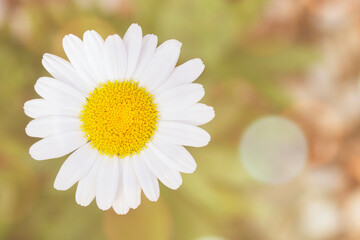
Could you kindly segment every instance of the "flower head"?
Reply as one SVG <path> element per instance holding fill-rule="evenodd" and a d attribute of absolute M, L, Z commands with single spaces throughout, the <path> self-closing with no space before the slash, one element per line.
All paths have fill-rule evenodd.
<path fill-rule="evenodd" d="M 197 126 L 209 122 L 214 116 L 213 108 L 199 102 L 204 95 L 204 90 L 201 84 L 193 83 L 204 70 L 204 65 L 200 59 L 193 59 L 175 68 L 180 53 L 181 43 L 176 40 L 167 40 L 157 48 L 157 37 L 153 35 L 142 36 L 140 25 L 132 24 L 122 39 L 119 35 L 108 36 L 105 41 L 94 31 L 85 32 L 82 40 L 71 34 L 64 37 L 63 47 L 70 62 L 51 54 L 45 54 L 42 62 L 45 68 L 53 77 L 40 77 L 35 85 L 35 90 L 42 98 L 27 101 L 24 106 L 25 113 L 33 119 L 26 128 L 26 133 L 32 137 L 44 138 L 30 147 L 30 155 L 37 160 L 43 160 L 61 157 L 71 153 L 62 166 L 55 180 L 54 187 L 59 190 L 67 190 L 77 182 L 76 199 L 77 203 L 83 206 L 89 205 L 95 198 L 99 209 L 106 210 L 112 207 L 118 214 L 126 214 L 130 208 L 136 209 L 141 201 L 141 190 L 150 201 L 157 201 L 160 193 L 158 180 L 171 189 L 177 189 L 182 183 L 180 172 L 191 173 L 196 169 L 196 162 L 184 146 L 202 147 L 208 144 L 211 135 Z"/>

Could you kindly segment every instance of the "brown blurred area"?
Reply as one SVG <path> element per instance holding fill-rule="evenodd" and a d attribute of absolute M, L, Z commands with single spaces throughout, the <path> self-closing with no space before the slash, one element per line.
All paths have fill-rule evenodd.
<path fill-rule="evenodd" d="M 0 239 L 53 239 L 232 240 L 360 240 L 360 4 L 359 0 L 120 0 L 0 0 L 0 109 L 2 113 L 0 119 Z M 213 136 L 209 146 L 200 149 L 188 148 L 198 162 L 196 173 L 183 175 L 183 184 L 177 192 L 161 187 L 160 200 L 156 203 L 148 202 L 143 195 L 141 206 L 123 217 L 111 211 L 101 212 L 94 203 L 84 209 L 75 203 L 75 187 L 65 192 L 56 191 L 52 185 L 64 158 L 40 162 L 31 159 L 27 151 L 35 140 L 25 135 L 24 129 L 30 119 L 23 114 L 23 102 L 38 97 L 32 87 L 39 76 L 49 76 L 41 65 L 42 54 L 48 52 L 65 57 L 61 44 L 64 35 L 70 33 L 81 37 L 85 30 L 94 29 L 104 37 L 114 33 L 122 34 L 132 22 L 140 23 L 145 34 L 153 33 L 159 36 L 159 43 L 174 37 L 183 43 L 179 64 L 197 56 L 205 62 L 206 70 L 197 81 L 205 86 L 206 95 L 202 102 L 215 107 L 216 119 L 203 127 Z M 239 143 L 243 133 L 250 123 L 263 116 L 275 114 L 291 119 L 303 130 L 308 144 L 308 157 L 306 167 L 295 179 L 277 186 L 262 184 L 252 179 L 243 167 L 239 158 Z"/>

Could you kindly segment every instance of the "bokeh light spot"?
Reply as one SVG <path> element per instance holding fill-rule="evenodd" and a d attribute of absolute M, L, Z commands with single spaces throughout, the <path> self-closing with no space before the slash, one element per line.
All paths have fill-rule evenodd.
<path fill-rule="evenodd" d="M 306 239 L 333 239 L 337 236 L 340 229 L 341 224 L 340 220 L 340 213 L 338 208 L 335 202 L 331 199 L 327 199 L 323 197 L 318 197 L 314 196 L 304 201 L 302 205 L 303 207 L 300 214 L 300 224 L 299 228 Z"/>
<path fill-rule="evenodd" d="M 307 156 L 307 144 L 306 139 L 301 129 L 294 123 L 286 118 L 275 116 L 268 116 L 256 121 L 246 129 L 240 144 L 240 154 L 243 165 L 245 169 L 252 177 L 261 182 L 269 184 L 278 184 L 286 182 L 293 178 L 303 169 Z"/>

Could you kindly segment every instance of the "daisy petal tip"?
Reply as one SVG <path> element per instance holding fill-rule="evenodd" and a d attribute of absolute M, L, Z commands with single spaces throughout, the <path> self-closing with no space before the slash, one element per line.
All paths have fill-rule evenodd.
<path fill-rule="evenodd" d="M 177 43 L 176 43 L 179 49 L 179 51 L 182 46 L 182 42 L 181 42 L 177 40 L 176 39 Z"/>
<path fill-rule="evenodd" d="M 105 211 L 109 210 L 110 207 L 106 206 L 101 206 L 97 205 L 100 210 Z"/>
<path fill-rule="evenodd" d="M 47 59 L 51 57 L 51 54 L 47 53 L 44 53 L 42 57 L 42 62 L 44 66 L 44 61 L 45 63 Z"/>
<path fill-rule="evenodd" d="M 148 200 L 152 202 L 157 202 L 159 198 L 159 196 L 157 195 L 152 195 L 154 196 L 150 196 L 149 195 Z"/>
<path fill-rule="evenodd" d="M 205 90 L 202 84 L 197 83 L 193 83 L 194 86 L 195 84 L 194 89 L 197 89 L 199 92 L 199 96 L 201 96 L 201 97 L 200 101 L 205 95 Z"/>
<path fill-rule="evenodd" d="M 31 118 L 35 118 L 35 116 L 32 111 L 28 109 L 28 107 L 24 105 L 24 111 L 25 115 Z"/>
<path fill-rule="evenodd" d="M 35 160 L 45 160 L 40 156 L 42 155 L 37 153 L 36 143 L 32 145 L 29 150 L 29 155 Z"/>
<path fill-rule="evenodd" d="M 204 65 L 204 63 L 202 59 L 198 58 L 194 58 L 194 62 L 195 61 L 199 62 L 199 64 Z"/>
<path fill-rule="evenodd" d="M 142 35 L 142 29 L 140 25 L 136 23 L 133 23 L 133 25 L 132 23 L 128 29 L 128 31 L 135 32 Z"/>
<path fill-rule="evenodd" d="M 148 38 L 152 38 L 157 39 L 158 38 L 157 35 L 153 34 L 147 34 L 146 37 Z"/>
<path fill-rule="evenodd" d="M 112 36 L 117 39 L 118 39 L 122 40 L 119 34 L 112 34 L 114 35 L 110 35 Z"/>
<path fill-rule="evenodd" d="M 63 44 L 69 40 L 71 34 L 68 34 L 64 36 L 63 39 Z"/>
<path fill-rule="evenodd" d="M 27 109 L 28 111 L 29 105 L 30 100 L 28 101 L 26 101 L 23 106 L 23 108 L 25 112 L 26 116 L 27 115 L 29 114 L 26 114 Z"/>
<path fill-rule="evenodd" d="M 54 188 L 55 189 L 59 191 L 65 191 L 71 188 L 72 186 L 72 184 L 67 183 L 69 182 L 64 181 L 64 177 L 63 176 L 59 176 L 61 175 L 60 171 L 55 179 L 53 186 Z"/>
<path fill-rule="evenodd" d="M 67 37 L 71 39 L 76 38 L 77 39 L 79 38 L 75 35 L 70 33 L 70 34 L 67 35 Z"/>
<path fill-rule="evenodd" d="M 85 207 L 89 205 L 84 204 L 82 201 L 76 198 L 76 203 L 80 206 Z"/>
<path fill-rule="evenodd" d="M 26 135 L 30 136 L 31 137 L 32 137 L 31 130 L 30 131 L 31 125 L 30 126 L 31 122 L 30 121 L 26 127 L 25 126 L 25 131 Z"/>
<path fill-rule="evenodd" d="M 205 64 L 204 63 L 200 58 L 196 58 L 197 62 L 198 60 L 199 68 L 201 69 L 200 73 L 202 73 L 203 72 L 205 68 Z"/>
<path fill-rule="evenodd" d="M 137 23 L 132 23 L 129 28 L 140 28 L 141 29 L 140 25 Z"/>
<path fill-rule="evenodd" d="M 97 35 L 101 37 L 100 33 L 99 33 L 95 30 L 91 30 L 91 33 Z"/>
<path fill-rule="evenodd" d="M 139 207 L 141 203 L 141 200 L 139 201 L 128 203 L 131 209 L 135 209 Z"/>
<path fill-rule="evenodd" d="M 96 31 L 92 29 L 93 30 L 86 30 L 88 31 L 84 32 L 83 37 L 83 39 L 88 38 L 102 38 L 100 34 Z"/>
<path fill-rule="evenodd" d="M 64 185 L 60 184 L 62 183 L 57 180 L 56 179 L 53 185 L 54 189 L 56 189 L 58 191 L 65 191 L 69 189 L 69 188 Z"/>
<path fill-rule="evenodd" d="M 120 209 L 114 208 L 115 213 L 118 215 L 125 215 L 129 212 L 130 208 Z"/>
<path fill-rule="evenodd" d="M 26 116 L 31 117 L 32 115 L 30 111 L 29 112 L 25 105 L 24 104 L 23 109 Z"/>
<path fill-rule="evenodd" d="M 211 137 L 209 133 L 204 130 L 204 131 L 206 134 L 206 138 L 207 138 L 204 142 L 203 146 L 200 147 L 207 146 L 211 140 Z"/>
<path fill-rule="evenodd" d="M 181 182 L 179 185 L 175 186 L 172 188 L 170 189 L 174 190 L 178 190 L 182 184 Z"/>
<path fill-rule="evenodd" d="M 179 189 L 182 184 L 182 178 L 179 173 L 180 178 L 179 176 L 179 179 L 176 180 L 179 182 L 173 183 L 172 185 L 166 186 L 173 190 L 175 190 Z"/>
<path fill-rule="evenodd" d="M 202 137 L 202 141 L 198 143 L 199 144 L 192 146 L 195 147 L 203 147 L 208 145 L 211 140 L 211 138 L 210 134 L 206 131 L 202 129 L 203 130 Z"/>
<path fill-rule="evenodd" d="M 83 198 L 85 197 L 83 195 L 78 193 L 78 190 L 75 195 L 75 200 L 78 205 L 84 207 L 88 206 L 92 201 L 90 201 L 90 202 Z"/>
<path fill-rule="evenodd" d="M 41 62 L 44 67 L 45 69 L 48 63 L 47 60 L 48 57 L 44 54 L 42 58 Z"/>
<path fill-rule="evenodd" d="M 86 31 L 85 31 L 83 35 L 83 39 L 87 38 L 88 37 L 94 33 L 92 31 L 94 30 L 88 30 Z"/>
<path fill-rule="evenodd" d="M 69 35 L 65 35 L 62 42 L 63 44 L 64 49 L 66 49 L 66 46 L 68 46 L 72 44 L 72 42 L 79 40 L 82 42 L 81 39 L 80 39 L 76 36 L 73 34 L 67 34 Z"/>
<path fill-rule="evenodd" d="M 160 191 L 157 192 L 155 191 L 151 192 L 147 192 L 145 195 L 148 200 L 152 202 L 157 202 L 160 196 Z"/>
<path fill-rule="evenodd" d="M 102 202 L 97 199 L 96 200 L 96 201 L 98 208 L 102 210 L 102 211 L 106 211 L 106 210 L 110 209 L 111 205 L 108 204 L 104 202 Z"/>
<path fill-rule="evenodd" d="M 107 45 L 108 43 L 109 45 L 109 40 L 111 42 L 112 41 L 116 41 L 121 38 L 120 37 L 120 36 L 116 34 L 112 34 L 114 35 L 109 35 L 106 39 L 105 41 Z"/>
<path fill-rule="evenodd" d="M 211 106 L 209 106 L 210 115 L 211 115 L 209 119 L 209 121 L 210 123 L 211 119 L 212 121 L 215 116 L 215 111 L 213 107 Z"/>
<path fill-rule="evenodd" d="M 64 49 L 68 44 L 69 40 L 69 35 L 65 35 L 63 38 L 62 43 Z"/>
<path fill-rule="evenodd" d="M 114 203 L 112 207 L 116 214 L 120 215 L 124 215 L 128 213 L 130 209 L 130 207 L 126 204 L 122 203 L 124 204 L 118 204 Z"/>
<path fill-rule="evenodd" d="M 86 207 L 90 205 L 92 201 L 91 199 L 90 201 L 85 199 L 76 198 L 76 202 L 79 206 Z"/>
<path fill-rule="evenodd" d="M 42 155 L 34 153 L 35 152 L 32 152 L 31 148 L 29 151 L 30 156 L 35 160 L 40 161 L 45 160 L 47 159 L 42 156 Z"/>
<path fill-rule="evenodd" d="M 165 41 L 169 43 L 167 44 L 172 44 L 176 47 L 180 49 L 182 45 L 183 44 L 179 41 L 175 39 L 172 39 Z"/>
<path fill-rule="evenodd" d="M 191 174 L 195 172 L 197 168 L 197 165 L 196 164 L 190 168 L 188 168 L 190 169 L 186 172 L 183 173 L 190 174 Z"/>

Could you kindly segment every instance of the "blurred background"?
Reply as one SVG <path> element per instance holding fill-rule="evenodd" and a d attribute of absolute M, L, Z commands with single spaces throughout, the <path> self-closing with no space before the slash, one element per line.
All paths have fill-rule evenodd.
<path fill-rule="evenodd" d="M 360 0 L 354 0 L 0 0 L 0 239 L 47 239 L 202 240 L 360 240 Z M 42 55 L 47 52 L 65 57 L 61 43 L 63 36 L 69 32 L 81 37 L 85 30 L 94 29 L 104 37 L 115 32 L 122 36 L 132 22 L 137 22 L 142 26 L 144 34 L 153 33 L 159 36 L 159 43 L 174 37 L 183 43 L 179 64 L 199 56 L 206 65 L 205 72 L 197 81 L 205 86 L 206 95 L 202 102 L 215 107 L 216 118 L 204 127 L 213 136 L 209 146 L 200 149 L 188 148 L 198 162 L 198 167 L 194 175 L 183 174 L 183 184 L 177 192 L 161 186 L 160 200 L 156 203 L 149 202 L 143 195 L 140 207 L 124 216 L 118 216 L 112 210 L 104 212 L 98 209 L 94 202 L 87 208 L 78 206 L 75 201 L 75 186 L 65 193 L 53 189 L 53 182 L 64 158 L 40 162 L 31 159 L 27 150 L 36 140 L 25 135 L 24 129 L 30 119 L 23 114 L 23 102 L 38 97 L 32 87 L 39 76 L 50 76 L 41 65 Z"/>

